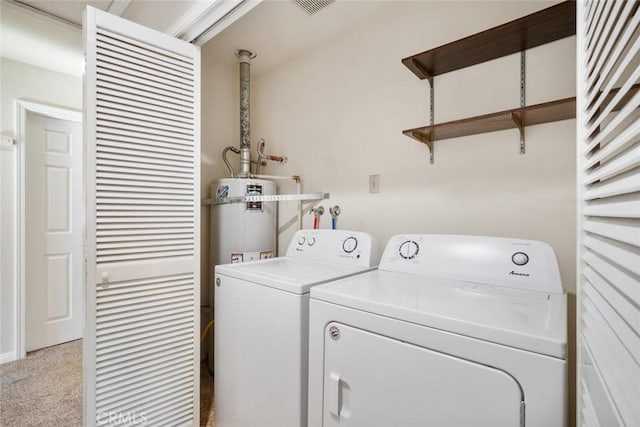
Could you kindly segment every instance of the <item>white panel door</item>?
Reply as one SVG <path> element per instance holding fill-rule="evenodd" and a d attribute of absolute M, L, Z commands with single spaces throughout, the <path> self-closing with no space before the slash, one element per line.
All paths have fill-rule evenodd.
<path fill-rule="evenodd" d="M 26 217 L 25 238 L 25 254 L 26 350 L 29 351 L 81 338 L 83 329 L 84 313 L 82 266 L 83 260 L 82 246 L 83 242 L 82 175 L 82 123 L 51 118 L 27 112 L 25 142 L 26 174 L 25 213 Z"/>
<path fill-rule="evenodd" d="M 195 46 L 92 8 L 87 9 L 84 29 L 86 56 L 85 89 L 85 112 L 87 227 L 87 324 L 84 346 L 85 385 L 85 426 L 108 425 L 193 426 L 199 421 L 200 203 L 200 137 L 199 133 L 200 51 Z"/>
<path fill-rule="evenodd" d="M 325 330 L 324 400 L 323 415 L 323 426 L 358 427 L 413 427 L 436 426 L 514 427 L 523 425 L 524 415 L 524 396 L 518 383 L 508 374 L 500 370 L 338 323 L 329 323 Z"/>

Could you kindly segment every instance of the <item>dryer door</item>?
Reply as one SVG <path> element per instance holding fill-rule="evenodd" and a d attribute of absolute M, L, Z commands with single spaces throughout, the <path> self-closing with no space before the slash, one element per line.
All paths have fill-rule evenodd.
<path fill-rule="evenodd" d="M 503 371 L 338 323 L 330 323 L 325 330 L 325 350 L 323 426 L 362 427 L 467 426 L 514 427 L 522 424 L 521 410 L 523 399 L 521 388 L 514 378 Z"/>

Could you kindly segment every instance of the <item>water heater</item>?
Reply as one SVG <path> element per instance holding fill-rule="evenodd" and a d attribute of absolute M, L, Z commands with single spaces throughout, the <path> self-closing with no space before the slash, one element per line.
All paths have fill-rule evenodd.
<path fill-rule="evenodd" d="M 242 203 L 229 203 L 213 205 L 211 209 L 210 240 L 210 277 L 213 282 L 213 269 L 215 265 L 242 262 L 272 258 L 276 255 L 277 202 L 244 202 Z M 272 181 L 260 179 L 236 178 L 224 178 L 213 182 L 211 189 L 211 199 L 218 199 L 241 197 L 247 195 L 276 195 L 276 186 Z M 210 333 L 209 350 L 209 370 L 213 373 L 213 333 Z M 210 282 L 210 307 L 214 307 L 215 286 Z"/>
<path fill-rule="evenodd" d="M 235 203 L 221 204 L 213 206 L 211 212 L 211 265 L 243 262 L 270 258 L 275 255 L 277 218 L 276 213 L 277 207 L 275 202 L 247 202 L 245 203 Z M 259 179 L 225 178 L 214 182 L 211 189 L 211 199 L 230 198 L 248 195 L 276 195 L 276 185 L 271 181 Z"/>

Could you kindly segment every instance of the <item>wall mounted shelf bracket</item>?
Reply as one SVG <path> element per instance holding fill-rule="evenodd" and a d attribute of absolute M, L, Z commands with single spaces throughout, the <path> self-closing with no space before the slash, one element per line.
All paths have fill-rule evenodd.
<path fill-rule="evenodd" d="M 522 49 L 521 53 L 520 70 L 520 106 L 523 110 L 526 105 L 526 51 Z M 520 117 L 513 113 L 511 113 L 511 118 L 514 122 L 518 128 L 520 132 L 520 154 L 525 154 L 525 129 L 522 116 Z"/>
<path fill-rule="evenodd" d="M 515 126 L 519 129 L 520 139 L 520 154 L 524 154 L 525 152 L 525 127 L 521 117 L 516 113 L 511 111 L 510 116 L 511 120 L 514 122 Z"/>
<path fill-rule="evenodd" d="M 431 131 L 426 138 L 415 136 L 414 137 L 420 139 L 429 149 L 430 159 L 430 164 L 434 164 L 434 128 L 433 130 L 434 122 L 434 76 L 415 59 L 411 59 L 411 63 L 415 68 L 415 73 L 418 74 L 421 79 L 425 79 L 428 81 L 430 89 L 430 121 Z"/>
<path fill-rule="evenodd" d="M 434 143 L 433 145 L 435 131 L 434 126 L 434 82 L 432 76 L 428 76 L 427 79 L 429 83 L 430 87 L 430 121 L 431 131 L 429 134 L 429 141 L 427 145 L 430 151 L 430 164 L 434 164 Z"/>

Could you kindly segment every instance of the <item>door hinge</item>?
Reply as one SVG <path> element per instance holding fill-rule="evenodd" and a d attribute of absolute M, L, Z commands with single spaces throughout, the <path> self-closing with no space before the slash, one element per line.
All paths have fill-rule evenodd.
<path fill-rule="evenodd" d="M 524 401 L 521 401 L 520 410 L 520 425 L 521 427 L 525 427 L 525 412 L 526 406 Z"/>

